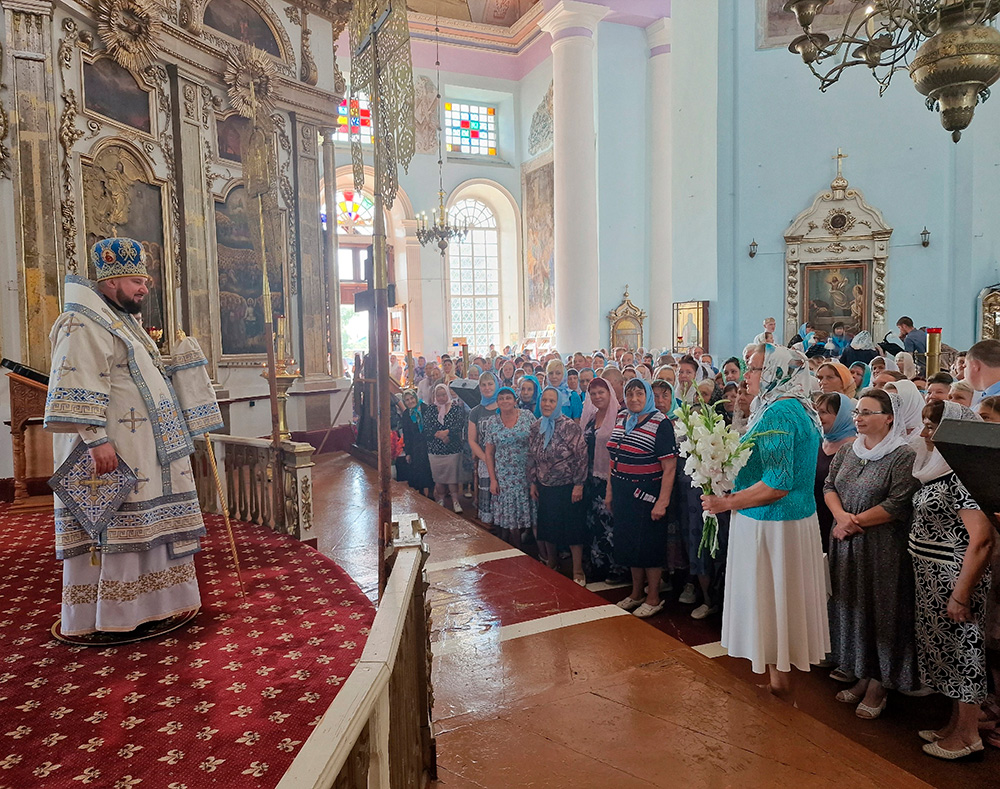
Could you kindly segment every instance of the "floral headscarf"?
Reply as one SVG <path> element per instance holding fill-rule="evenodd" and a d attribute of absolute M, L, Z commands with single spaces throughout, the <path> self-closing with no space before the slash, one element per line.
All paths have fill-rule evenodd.
<path fill-rule="evenodd" d="M 859 434 L 851 447 L 858 458 L 865 462 L 877 461 L 899 448 L 908 444 L 908 439 L 903 419 L 900 418 L 901 404 L 899 394 L 888 394 L 892 408 L 893 423 L 888 433 L 880 442 L 870 449 L 865 446 L 865 436 Z"/>
<path fill-rule="evenodd" d="M 874 343 L 870 332 L 866 331 L 862 331 L 855 335 L 850 344 L 850 347 L 856 350 L 867 350 L 876 351 L 878 350 Z"/>
<path fill-rule="evenodd" d="M 800 401 L 819 432 L 822 430 L 818 415 L 811 401 L 811 375 L 807 357 L 803 352 L 782 346 L 776 346 L 768 344 L 765 348 L 765 357 L 760 382 L 760 390 L 751 407 L 751 414 L 747 430 L 751 430 L 769 406 L 783 398 L 794 398 Z"/>
<path fill-rule="evenodd" d="M 928 450 L 922 437 L 916 435 L 910 442 L 916 453 L 912 474 L 916 479 L 925 484 L 951 473 L 952 469 L 936 447 L 932 450 Z M 980 417 L 970 409 L 955 402 L 945 401 L 942 420 L 975 421 L 982 421 Z"/>

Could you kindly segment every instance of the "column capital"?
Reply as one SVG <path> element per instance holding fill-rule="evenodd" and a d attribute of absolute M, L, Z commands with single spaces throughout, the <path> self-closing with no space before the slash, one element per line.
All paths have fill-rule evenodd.
<path fill-rule="evenodd" d="M 592 38 L 598 23 L 611 12 L 604 6 L 578 0 L 558 0 L 548 12 L 540 19 L 538 24 L 540 29 L 551 35 L 554 41 L 573 36 Z"/>
<path fill-rule="evenodd" d="M 651 57 L 669 52 L 672 41 L 672 19 L 668 18 L 662 18 L 657 20 L 645 28 L 648 48 Z"/>

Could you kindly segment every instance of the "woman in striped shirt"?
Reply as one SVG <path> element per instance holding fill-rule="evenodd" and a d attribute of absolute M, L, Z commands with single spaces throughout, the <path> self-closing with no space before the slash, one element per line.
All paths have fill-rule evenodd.
<path fill-rule="evenodd" d="M 633 584 L 631 594 L 617 604 L 642 619 L 662 611 L 659 589 L 667 542 L 667 511 L 671 498 L 676 468 L 677 449 L 672 425 L 665 415 L 656 410 L 654 396 L 649 382 L 635 377 L 626 384 L 624 392 L 626 409 L 620 413 L 607 445 L 611 461 L 611 473 L 606 502 L 614 517 L 614 550 L 616 563 L 630 568 Z"/>

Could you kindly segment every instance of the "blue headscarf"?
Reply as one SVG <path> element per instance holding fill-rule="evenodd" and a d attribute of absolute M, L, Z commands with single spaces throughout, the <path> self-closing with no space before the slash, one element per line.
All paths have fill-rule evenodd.
<path fill-rule="evenodd" d="M 519 403 L 519 398 L 517 394 L 514 389 L 508 386 L 501 386 L 496 392 L 494 399 L 498 398 L 501 393 L 507 392 L 511 394 L 515 399 L 515 403 Z"/>
<path fill-rule="evenodd" d="M 872 371 L 870 367 L 867 363 L 858 361 L 849 366 L 852 371 L 854 367 L 859 366 L 863 369 L 863 378 L 861 384 L 857 387 L 856 391 L 860 394 L 861 391 L 870 387 L 871 383 Z"/>
<path fill-rule="evenodd" d="M 638 377 L 627 382 L 625 389 L 625 393 L 627 396 L 627 390 L 636 386 L 632 381 L 638 381 L 644 389 L 646 398 L 644 406 L 638 413 L 634 413 L 629 409 L 624 427 L 626 435 L 630 433 L 637 425 L 642 418 L 656 411 L 654 395 L 650 383 L 644 379 Z"/>
<path fill-rule="evenodd" d="M 411 420 L 417 427 L 417 428 L 420 433 L 424 433 L 424 421 L 422 411 L 423 401 L 417 396 L 416 392 L 412 390 L 408 393 L 413 394 L 417 401 L 416 406 L 411 409 L 407 409 Z"/>
<path fill-rule="evenodd" d="M 842 393 L 836 393 L 840 399 L 840 404 L 835 421 L 829 433 L 824 433 L 823 437 L 825 441 L 832 443 L 858 435 L 853 420 L 853 407 L 851 399 Z"/>
<path fill-rule="evenodd" d="M 523 401 L 518 397 L 520 407 L 533 413 L 536 417 L 540 416 L 540 411 L 538 406 L 538 402 L 540 398 L 541 386 L 538 378 L 534 375 L 525 375 L 521 380 L 522 385 L 525 380 L 532 382 L 534 389 L 533 400 L 530 402 Z"/>
<path fill-rule="evenodd" d="M 483 375 L 489 375 L 493 378 L 495 385 L 495 390 L 493 395 L 488 398 L 481 396 L 481 400 L 480 405 L 485 406 L 489 406 L 495 404 L 499 390 L 499 381 L 496 375 L 490 371 L 480 376 L 480 381 Z"/>
<path fill-rule="evenodd" d="M 561 415 L 561 409 L 557 402 L 557 406 L 550 417 L 542 415 L 538 419 L 540 433 L 543 437 L 543 447 L 548 447 L 554 432 L 556 422 Z M 560 394 L 557 387 L 550 386 L 546 386 L 542 393 L 550 390 Z M 541 395 L 538 399 L 540 405 Z"/>

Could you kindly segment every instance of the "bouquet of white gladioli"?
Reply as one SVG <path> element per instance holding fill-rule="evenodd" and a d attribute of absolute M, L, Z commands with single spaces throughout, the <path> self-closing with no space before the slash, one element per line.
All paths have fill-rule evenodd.
<path fill-rule="evenodd" d="M 704 402 L 699 410 L 695 410 L 690 403 L 683 403 L 675 412 L 677 419 L 674 431 L 681 440 L 679 446 L 681 456 L 687 458 L 684 471 L 706 495 L 723 495 L 731 490 L 739 471 L 748 463 L 752 450 L 752 442 L 741 443 L 741 436 L 736 430 L 726 424 L 724 418 Z M 703 549 L 707 547 L 711 557 L 715 558 L 719 548 L 717 517 L 703 511 L 703 530 L 698 552 L 700 558 Z"/>

